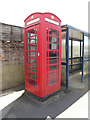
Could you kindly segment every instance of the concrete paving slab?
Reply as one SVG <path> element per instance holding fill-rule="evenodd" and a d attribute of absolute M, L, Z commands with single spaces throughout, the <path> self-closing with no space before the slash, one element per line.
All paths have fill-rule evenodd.
<path fill-rule="evenodd" d="M 86 91 L 88 90 L 88 79 L 90 79 L 90 78 L 88 78 L 86 77 L 83 81 L 82 83 L 81 80 L 81 76 L 82 72 L 81 71 L 77 71 L 79 72 L 73 73 L 71 74 L 69 78 L 69 87 L 73 88 L 74 89 Z"/>

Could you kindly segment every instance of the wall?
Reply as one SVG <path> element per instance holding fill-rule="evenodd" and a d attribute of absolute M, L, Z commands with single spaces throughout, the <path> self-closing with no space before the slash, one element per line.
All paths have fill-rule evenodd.
<path fill-rule="evenodd" d="M 0 23 L 0 90 L 4 90 L 10 88 L 15 87 L 19 85 L 24 83 L 24 32 L 22 27 L 15 26 L 11 25 L 7 25 L 7 24 Z"/>

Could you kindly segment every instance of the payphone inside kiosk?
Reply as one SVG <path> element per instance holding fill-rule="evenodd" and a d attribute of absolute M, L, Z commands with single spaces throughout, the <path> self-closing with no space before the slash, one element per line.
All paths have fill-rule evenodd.
<path fill-rule="evenodd" d="M 59 90 L 60 90 L 61 82 L 61 20 L 55 15 L 51 13 L 34 13 L 27 17 L 25 20 L 24 37 L 25 35 L 24 41 L 25 47 L 25 89 L 28 91 L 41 98 L 43 98 Z"/>

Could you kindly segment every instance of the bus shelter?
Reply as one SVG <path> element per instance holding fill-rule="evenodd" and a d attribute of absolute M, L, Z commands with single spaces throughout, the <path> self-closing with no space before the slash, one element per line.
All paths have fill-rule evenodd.
<path fill-rule="evenodd" d="M 90 65 L 90 54 L 89 49 L 88 45 L 89 46 L 90 34 L 86 32 L 80 30 L 69 25 L 63 25 L 62 28 L 62 59 L 61 66 L 62 66 L 61 70 L 62 70 L 61 74 L 62 84 L 63 82 L 66 86 L 66 89 L 70 88 L 69 87 L 69 74 L 75 71 L 81 70 L 81 81 L 83 81 L 90 73 L 89 67 Z"/>

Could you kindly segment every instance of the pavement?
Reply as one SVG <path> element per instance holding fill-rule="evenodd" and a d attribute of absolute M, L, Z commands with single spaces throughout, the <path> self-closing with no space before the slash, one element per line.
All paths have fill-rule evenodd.
<path fill-rule="evenodd" d="M 80 117 L 79 112 L 81 111 L 83 115 L 81 116 L 87 116 L 87 108 L 86 108 L 84 107 L 88 104 L 86 100 L 87 100 L 87 94 L 86 94 L 88 90 L 87 83 L 87 81 L 81 82 L 80 75 L 79 71 L 78 74 L 74 74 L 73 76 L 70 76 L 69 90 L 66 92 L 61 92 L 53 96 L 48 100 L 44 102 L 43 103 L 39 101 L 34 97 L 32 95 L 28 95 L 26 92 L 22 91 L 22 93 L 20 93 L 16 99 L 12 100 L 12 103 L 10 103 L 5 107 L 6 106 L 2 107 L 1 105 L 1 109 L 2 109 L 0 113 L 1 114 L 3 118 L 41 118 L 46 119 L 47 117 L 50 118 L 54 119 L 57 118 L 65 118 L 65 116 L 70 118 L 70 115 L 75 117 L 75 114 L 77 115 L 76 117 Z M 78 107 L 79 109 L 80 107 L 82 108 L 78 111 Z M 14 95 L 15 97 L 15 92 Z M 7 97 L 6 99 L 8 100 Z M 85 108 L 85 110 L 83 109 Z M 75 112 L 76 110 L 77 112 Z M 17 96 L 17 93 L 16 94 Z M 4 99 L 5 101 L 5 98 Z M 80 105 L 81 103 L 81 106 Z"/>
<path fill-rule="evenodd" d="M 60 114 L 63 112 L 74 103 L 81 97 L 86 93 L 84 92 L 72 89 L 70 89 L 70 91 L 65 93 L 61 96 L 56 99 L 54 99 L 51 101 L 47 103 L 43 104 L 39 102 L 34 97 L 30 96 L 29 96 L 25 93 L 19 98 L 6 107 L 2 110 L 2 117 L 5 118 L 44 118 L 44 119 L 48 117 L 46 116 L 49 116 L 54 119 L 55 118 Z"/>

